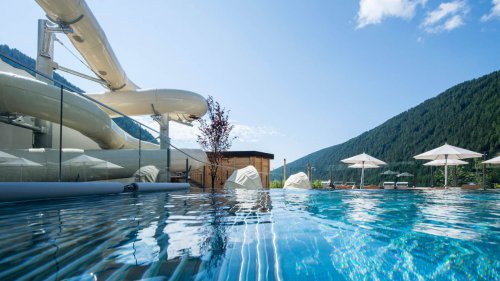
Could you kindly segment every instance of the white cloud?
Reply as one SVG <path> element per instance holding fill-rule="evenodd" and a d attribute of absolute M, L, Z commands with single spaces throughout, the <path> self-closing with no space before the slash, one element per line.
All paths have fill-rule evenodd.
<path fill-rule="evenodd" d="M 481 18 L 482 21 L 487 21 L 495 18 L 500 19 L 500 0 L 492 0 L 492 4 L 493 6 L 489 14 L 483 15 Z"/>
<path fill-rule="evenodd" d="M 272 127 L 264 126 L 252 126 L 241 124 L 237 122 L 234 122 L 233 134 L 237 137 L 236 141 L 241 142 L 249 142 L 253 143 L 258 142 L 265 138 L 276 136 L 284 136 L 279 132 Z"/>
<path fill-rule="evenodd" d="M 231 122 L 234 126 L 234 127 L 230 135 L 238 137 L 234 142 L 249 143 L 255 143 L 269 137 L 284 136 L 284 135 L 272 127 L 266 126 L 253 126 L 242 124 L 240 122 L 232 120 Z M 196 141 L 199 130 L 195 122 L 192 127 L 173 122 L 170 122 L 170 136 L 173 144 L 188 147 L 197 147 L 199 146 Z M 150 116 L 139 116 L 133 118 L 140 122 L 158 131 L 159 131 L 159 126 Z M 158 133 L 151 132 L 153 136 L 157 137 Z"/>
<path fill-rule="evenodd" d="M 452 30 L 461 26 L 464 24 L 462 16 L 458 15 L 456 15 L 452 17 L 452 18 L 445 22 L 444 27 L 445 30 Z"/>
<path fill-rule="evenodd" d="M 465 1 L 457 0 L 440 4 L 437 9 L 427 13 L 427 14 L 421 25 L 424 30 L 429 33 L 438 33 L 444 31 L 450 31 L 459 27 L 465 24 L 464 18 L 469 11 L 469 7 Z"/>
<path fill-rule="evenodd" d="M 170 128 L 171 133 L 170 133 L 172 141 L 185 142 L 196 142 L 197 138 L 197 134 L 199 134 L 199 131 L 197 126 L 189 126 L 181 124 L 175 122 L 171 122 L 169 130 Z"/>
<path fill-rule="evenodd" d="M 190 147 L 197 147 L 196 140 L 196 136 L 199 132 L 197 126 L 188 126 L 180 124 L 176 122 L 170 122 L 169 129 L 170 130 L 169 134 L 173 144 L 183 145 L 187 145 Z M 138 116 L 133 118 L 159 132 L 159 124 L 155 121 L 149 116 Z M 158 137 L 158 133 L 148 130 L 154 137 Z"/>
<path fill-rule="evenodd" d="M 360 6 L 357 19 L 358 23 L 357 28 L 362 28 L 368 25 L 373 24 L 377 24 L 381 22 L 384 18 L 389 17 L 397 17 L 405 19 L 411 19 L 415 14 L 416 7 L 419 5 L 425 5 L 428 0 L 360 0 Z"/>

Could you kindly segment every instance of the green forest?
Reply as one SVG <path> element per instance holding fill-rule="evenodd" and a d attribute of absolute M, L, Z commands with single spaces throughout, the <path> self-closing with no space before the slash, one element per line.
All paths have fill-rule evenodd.
<path fill-rule="evenodd" d="M 3 61 L 14 67 L 22 69 L 35 76 L 35 69 L 36 61 L 32 58 L 26 55 L 18 50 L 14 48 L 9 48 L 9 46 L 0 44 L 0 53 L 6 56 L 15 60 L 15 61 L 10 60 L 3 57 L 0 57 Z M 113 121 L 120 127 L 132 136 L 136 138 L 142 137 L 142 140 L 149 141 L 149 142 L 158 143 L 158 141 L 152 136 L 150 132 L 142 128 L 135 122 L 125 117 L 113 118 Z M 78 87 L 72 84 L 68 81 L 62 76 L 57 73 L 54 73 L 54 80 L 60 83 L 65 87 L 75 92 L 80 93 L 84 93 L 84 91 Z M 16 60 L 19 64 L 15 62 Z"/>
<path fill-rule="evenodd" d="M 415 160 L 413 156 L 442 145 L 446 142 L 452 145 L 486 154 L 486 160 L 500 154 L 500 70 L 487 75 L 459 84 L 432 98 L 388 120 L 379 126 L 343 143 L 320 150 L 305 156 L 287 165 L 287 174 L 306 171 L 308 160 L 314 168 L 312 174 L 313 179 L 320 179 L 329 180 L 331 170 L 333 181 L 356 181 L 359 185 L 360 169 L 350 169 L 339 160 L 365 152 L 384 161 L 389 164 L 378 169 L 371 169 L 366 171 L 366 183 L 373 184 L 379 184 L 383 181 L 395 180 L 391 178 L 384 178 L 379 174 L 387 169 L 400 172 L 408 172 L 416 176 L 409 179 L 410 183 L 419 186 L 429 186 L 431 182 L 431 173 L 434 172 L 434 185 L 442 184 L 444 178 L 442 168 L 431 168 L 423 165 L 425 161 Z M 471 182 L 482 183 L 482 168 L 481 159 L 468 159 L 469 164 L 456 169 L 452 168 L 449 179 L 458 185 Z M 500 167 L 486 168 L 486 182 L 490 185 L 500 182 Z M 283 172 L 283 166 L 274 170 L 274 178 L 280 180 Z"/>

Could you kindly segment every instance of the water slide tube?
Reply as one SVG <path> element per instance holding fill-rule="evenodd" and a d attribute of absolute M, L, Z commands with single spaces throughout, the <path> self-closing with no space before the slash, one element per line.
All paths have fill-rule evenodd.
<path fill-rule="evenodd" d="M 207 101 L 200 95 L 188 91 L 163 89 L 140 89 L 126 75 L 113 52 L 103 31 L 84 0 L 36 0 L 53 22 L 69 27 L 74 31 L 66 35 L 87 62 L 95 74 L 106 82 L 107 86 L 111 91 L 87 95 L 127 115 L 159 115 L 168 116 L 170 120 L 187 123 L 202 117 L 207 111 Z M 114 163 L 122 163 L 126 154 L 134 160 L 140 142 L 125 132 L 111 120 L 116 114 L 73 92 L 64 91 L 63 125 L 79 132 L 93 140 L 104 150 L 100 151 L 96 150 L 94 155 L 105 159 L 111 157 Z M 10 73 L 0 72 L 0 111 L 32 116 L 59 124 L 60 89 L 34 79 Z M 172 168 L 185 163 L 185 156 L 172 151 Z M 205 162 L 207 157 L 202 150 L 193 150 L 188 153 Z M 142 149 L 159 149 L 157 145 L 142 141 Z M 119 171 L 137 168 L 134 161 L 130 166 L 123 162 L 127 168 Z M 202 166 L 201 162 L 191 161 L 194 166 Z M 157 155 L 163 157 L 164 151 L 157 151 Z M 162 159 L 155 160 L 151 158 L 153 162 L 157 160 L 162 167 Z M 176 160 L 176 153 L 181 157 Z"/>
<path fill-rule="evenodd" d="M 108 114 L 93 102 L 73 92 L 64 91 L 63 106 L 63 125 L 76 130 L 95 141 L 102 149 L 111 149 L 107 152 L 85 151 L 89 155 L 104 159 L 120 165 L 136 167 L 135 163 L 137 150 L 129 150 L 138 148 L 139 140 L 131 136 L 114 123 Z M 59 124 L 60 96 L 60 89 L 35 79 L 7 72 L 0 72 L 0 112 L 9 112 L 32 116 Z M 172 171 L 183 171 L 185 166 L 185 160 L 187 156 L 173 149 L 172 154 Z M 206 161 L 206 154 L 198 149 L 183 149 L 188 154 L 202 161 Z M 143 154 L 145 159 L 155 159 L 160 157 L 157 161 L 161 162 L 161 157 L 166 157 L 166 152 L 155 151 L 148 154 Z M 141 147 L 146 150 L 159 149 L 158 145 L 143 141 Z M 191 160 L 192 169 L 197 169 L 203 166 L 203 163 Z M 33 155 L 26 155 L 27 158 L 37 161 L 42 159 L 32 159 Z M 26 157 L 17 152 L 12 151 L 16 156 Z M 126 161 L 120 158 L 131 158 Z M 160 164 L 153 161 L 154 165 Z M 118 149 L 123 151 L 116 151 Z"/>
<path fill-rule="evenodd" d="M 201 96 L 192 92 L 181 90 L 158 89 L 148 90 L 139 89 L 126 75 L 115 55 L 102 29 L 84 0 L 36 0 L 52 21 L 72 28 L 73 32 L 68 34 L 68 38 L 86 61 L 97 76 L 106 81 L 111 92 L 87 94 L 93 98 L 125 114 L 133 116 L 138 115 L 155 115 L 168 114 L 171 120 L 183 122 L 190 122 L 199 118 L 207 112 L 206 100 Z M 111 116 L 115 116 L 114 112 L 107 111 Z"/>
<path fill-rule="evenodd" d="M 152 89 L 148 90 L 142 89 L 131 91 L 123 91 L 86 94 L 94 99 L 115 109 L 129 116 L 146 115 L 168 115 L 170 120 L 182 122 L 191 122 L 203 116 L 207 111 L 207 104 L 204 98 L 198 94 L 184 90 L 164 89 Z M 102 108 L 112 117 L 120 117 L 115 112 Z"/>
<path fill-rule="evenodd" d="M 108 41 L 104 32 L 84 0 L 35 0 L 45 12 L 48 18 L 52 21 L 59 24 L 71 27 L 74 31 L 67 35 L 69 39 L 87 62 L 96 75 L 105 80 L 108 84 L 108 88 L 112 90 L 135 90 L 139 88 L 126 75 L 118 61 Z"/>
<path fill-rule="evenodd" d="M 105 81 L 111 91 L 102 93 L 86 94 L 89 96 L 127 115 L 133 116 L 142 115 L 160 115 L 167 116 L 171 120 L 187 123 L 202 117 L 208 110 L 206 100 L 200 95 L 189 91 L 166 89 L 141 89 L 127 77 L 115 55 L 102 29 L 84 0 L 36 0 L 50 20 L 60 25 L 70 27 L 73 31 L 67 34 L 68 38 L 86 61 L 97 76 Z M 112 117 L 118 116 L 114 112 L 104 109 Z"/>
<path fill-rule="evenodd" d="M 31 116 L 50 121 L 55 123 L 59 123 L 60 99 L 60 89 L 35 79 L 22 76 L 11 73 L 0 72 L 0 112 L 8 112 Z M 139 146 L 139 141 L 128 134 L 112 121 L 110 117 L 101 108 L 91 101 L 75 93 L 64 90 L 63 109 L 63 125 L 76 130 L 95 141 L 102 149 L 113 149 L 136 148 Z M 159 149 L 158 145 L 146 142 L 142 142 L 142 147 L 146 149 Z"/>

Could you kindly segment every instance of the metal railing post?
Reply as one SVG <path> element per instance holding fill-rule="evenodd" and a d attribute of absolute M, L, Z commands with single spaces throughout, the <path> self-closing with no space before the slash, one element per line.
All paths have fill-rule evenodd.
<path fill-rule="evenodd" d="M 63 89 L 63 85 L 61 85 L 60 88 L 60 117 L 59 136 L 59 168 L 58 181 L 61 182 L 62 180 L 62 150 L 63 130 L 63 96 L 64 92 Z"/>
<path fill-rule="evenodd" d="M 139 181 L 142 181 L 142 173 L 141 169 L 142 163 L 141 164 L 142 156 L 142 124 L 139 124 L 139 150 L 138 152 L 139 156 L 138 163 L 139 167 L 138 172 L 139 170 Z"/>
<path fill-rule="evenodd" d="M 189 166 L 189 160 L 190 159 L 186 158 L 186 163 L 185 170 L 186 168 L 185 173 L 185 181 L 187 184 L 188 180 Z"/>

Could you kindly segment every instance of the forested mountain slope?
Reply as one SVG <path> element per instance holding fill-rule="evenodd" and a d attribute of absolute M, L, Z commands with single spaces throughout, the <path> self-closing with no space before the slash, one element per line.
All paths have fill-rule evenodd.
<path fill-rule="evenodd" d="M 446 143 L 487 154 L 487 159 L 500 153 L 500 70 L 482 77 L 459 84 L 409 110 L 394 117 L 377 127 L 343 143 L 320 150 L 305 156 L 287 165 L 288 173 L 306 170 L 308 160 L 314 168 L 313 178 L 328 179 L 331 167 L 334 180 L 352 180 L 359 181 L 359 170 L 347 169 L 345 164 L 341 164 L 339 160 L 364 152 L 390 163 L 387 167 L 367 172 L 367 182 L 376 184 L 384 179 L 378 174 L 387 169 L 415 174 L 415 182 L 422 186 L 430 183 L 430 168 L 421 165 L 425 162 L 413 160 L 413 156 Z M 477 176 L 480 161 L 470 161 L 470 165 L 459 168 L 458 177 L 462 182 L 474 180 L 473 175 Z M 494 169 L 489 173 L 490 181 L 499 182 L 498 169 Z M 282 166 L 274 171 L 275 175 L 282 174 Z"/>

